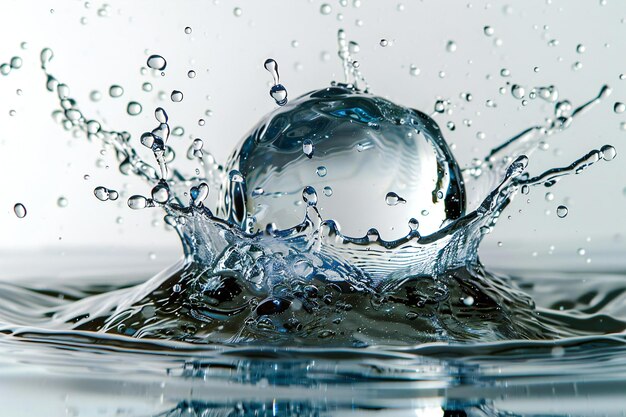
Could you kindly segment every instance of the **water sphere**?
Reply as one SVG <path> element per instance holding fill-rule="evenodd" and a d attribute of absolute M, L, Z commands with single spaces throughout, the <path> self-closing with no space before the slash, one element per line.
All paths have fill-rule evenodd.
<path fill-rule="evenodd" d="M 246 181 L 234 182 L 227 178 L 222 185 L 218 212 L 245 229 L 253 221 L 253 231 L 264 230 L 270 223 L 279 229 L 286 229 L 303 222 L 306 204 L 303 200 L 303 190 L 313 187 L 319 194 L 315 204 L 322 218 L 337 221 L 344 236 L 364 237 L 369 229 L 376 228 L 385 240 L 403 237 L 409 232 L 408 222 L 417 218 L 421 235 L 431 234 L 465 213 L 465 192 L 460 170 L 447 145 L 437 124 L 424 113 L 397 105 L 387 100 L 344 85 L 339 85 L 310 92 L 267 115 L 255 126 L 234 151 L 227 164 L 227 171 L 238 170 Z M 402 195 L 403 204 L 388 204 L 388 193 Z M 319 166 L 325 167 L 325 175 L 319 176 Z M 263 193 L 253 192 L 262 188 Z"/>

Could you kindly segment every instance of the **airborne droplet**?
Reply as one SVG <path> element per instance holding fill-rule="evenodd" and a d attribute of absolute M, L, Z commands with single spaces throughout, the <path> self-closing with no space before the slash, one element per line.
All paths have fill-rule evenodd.
<path fill-rule="evenodd" d="M 287 91 L 285 87 L 279 82 L 279 78 L 278 65 L 276 61 L 272 59 L 267 59 L 264 63 L 265 68 L 272 76 L 274 85 L 270 88 L 270 96 L 275 100 L 276 104 L 280 106 L 284 106 L 288 101 L 287 96 Z"/>
<path fill-rule="evenodd" d="M 172 102 L 181 102 L 183 99 L 183 94 L 182 92 L 177 90 L 173 90 L 170 97 Z"/>
<path fill-rule="evenodd" d="M 15 215 L 19 218 L 23 218 L 26 216 L 27 212 L 26 208 L 25 207 L 22 203 L 18 203 L 14 205 L 14 211 Z"/>
<path fill-rule="evenodd" d="M 146 208 L 148 203 L 146 198 L 140 195 L 134 195 L 129 198 L 127 203 L 130 208 L 136 210 Z"/>
<path fill-rule="evenodd" d="M 128 114 L 133 116 L 138 115 L 142 112 L 142 107 L 140 103 L 133 101 L 132 101 L 128 103 L 127 108 L 127 112 Z"/>
<path fill-rule="evenodd" d="M 165 69 L 167 64 L 166 60 L 161 56 L 159 55 L 151 55 L 147 60 L 147 65 L 148 67 L 156 70 L 161 71 Z"/>
<path fill-rule="evenodd" d="M 112 85 L 109 89 L 109 95 L 114 98 L 117 98 L 123 95 L 124 91 L 124 90 L 121 86 L 117 85 Z"/>
<path fill-rule="evenodd" d="M 406 203 L 406 200 L 399 196 L 394 192 L 388 192 L 385 198 L 386 204 L 390 206 L 394 206 L 398 204 L 405 203 Z"/>

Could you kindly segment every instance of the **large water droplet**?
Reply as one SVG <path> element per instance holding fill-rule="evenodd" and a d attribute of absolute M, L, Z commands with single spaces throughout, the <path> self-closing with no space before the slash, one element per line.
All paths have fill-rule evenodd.
<path fill-rule="evenodd" d="M 374 226 L 383 231 L 386 239 L 395 239 L 406 235 L 406 223 L 423 210 L 430 214 L 421 220 L 420 232 L 425 235 L 435 232 L 451 219 L 458 218 L 465 210 L 465 197 L 460 171 L 433 120 L 423 114 L 394 104 L 385 99 L 340 86 L 317 90 L 298 98 L 264 118 L 240 146 L 226 166 L 226 171 L 236 168 L 246 177 L 246 188 L 224 181 L 218 212 L 248 231 L 247 219 L 254 217 L 260 231 L 272 222 L 279 230 L 293 227 L 302 221 L 304 214 L 301 199 L 296 191 L 309 186 L 324 192 L 317 205 L 324 218 L 335 220 L 347 236 L 363 237 L 368 229 Z M 385 215 L 389 209 L 385 197 L 389 191 L 400 192 L 405 203 L 394 206 L 394 216 Z M 328 175 L 322 178 L 316 168 L 322 166 L 327 169 Z M 251 196 L 256 188 L 263 188 L 264 194 Z M 438 198 L 433 198 L 433 184 L 437 184 Z M 349 211 L 349 207 L 358 208 L 358 216 Z M 380 163 L 391 158 L 394 163 Z M 316 126 L 313 130 L 302 127 Z M 332 174 L 331 184 L 327 178 Z"/>
<path fill-rule="evenodd" d="M 568 209 L 565 205 L 561 205 L 557 207 L 557 212 L 556 210 L 557 215 L 559 218 L 563 218 L 567 216 L 568 214 Z"/>

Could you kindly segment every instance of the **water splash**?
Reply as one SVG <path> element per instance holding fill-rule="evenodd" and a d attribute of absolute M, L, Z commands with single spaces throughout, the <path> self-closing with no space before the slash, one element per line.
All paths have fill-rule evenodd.
<path fill-rule="evenodd" d="M 575 109 L 566 101 L 557 102 L 554 88 L 537 88 L 528 92 L 555 103 L 555 119 L 514 136 L 467 169 L 460 170 L 435 121 L 425 114 L 370 94 L 355 57 L 360 48 L 340 31 L 337 40 L 347 83 L 316 90 L 287 103 L 286 94 L 273 97 L 281 107 L 261 121 L 242 142 L 222 169 L 209 154 L 200 138 L 194 139 L 186 156 L 199 162 L 204 171 L 188 176 L 174 168 L 175 153 L 167 144 L 170 134 L 169 118 L 164 108 L 155 109 L 156 128 L 141 135 L 140 142 L 152 151 L 156 167 L 139 157 L 127 132 L 104 129 L 99 121 L 87 118 L 69 95 L 69 89 L 47 71 L 53 52 L 45 48 L 40 55 L 49 90 L 57 93 L 61 110 L 55 111 L 65 126 L 114 148 L 122 174 L 135 174 L 151 185 L 150 196 L 132 195 L 127 202 L 132 209 L 159 207 L 165 211 L 165 221 L 179 233 L 185 254 L 183 261 L 141 285 L 52 306 L 41 316 L 21 317 L 22 324 L 120 334 L 137 338 L 163 338 L 198 343 L 214 342 L 329 345 L 414 344 L 418 342 L 554 338 L 566 335 L 588 334 L 588 328 L 541 320 L 534 311 L 533 301 L 506 279 L 486 272 L 477 258 L 480 241 L 492 228 L 504 209 L 523 187 L 552 186 L 564 175 L 577 174 L 598 161 L 614 159 L 616 153 L 610 145 L 594 150 L 566 167 L 554 168 L 532 178 L 526 171 L 530 154 L 547 137 L 569 128 L 576 118 L 611 93 L 606 85 L 597 97 Z M 332 215 L 332 202 L 360 211 L 360 225 L 353 213 Z M 117 199 L 116 192 L 101 186 L 93 191 L 99 200 Z M 280 86 L 276 61 L 267 60 L 264 67 L 273 75 L 274 87 Z M 385 177 L 382 189 L 362 189 L 359 183 Z M 162 71 L 167 63 L 161 56 L 150 56 L 148 66 Z M 216 207 L 206 206 L 211 189 L 219 191 Z M 376 203 L 394 215 L 381 214 L 372 209 Z"/>

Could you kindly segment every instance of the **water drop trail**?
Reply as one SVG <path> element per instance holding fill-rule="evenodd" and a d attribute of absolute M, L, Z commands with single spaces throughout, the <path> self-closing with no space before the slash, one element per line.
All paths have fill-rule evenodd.
<path fill-rule="evenodd" d="M 275 100 L 276 104 L 280 106 L 284 106 L 288 101 L 286 88 L 280 83 L 278 68 L 278 64 L 275 60 L 270 58 L 265 61 L 264 64 L 265 69 L 272 75 L 274 85 L 270 88 L 270 96 Z"/>

